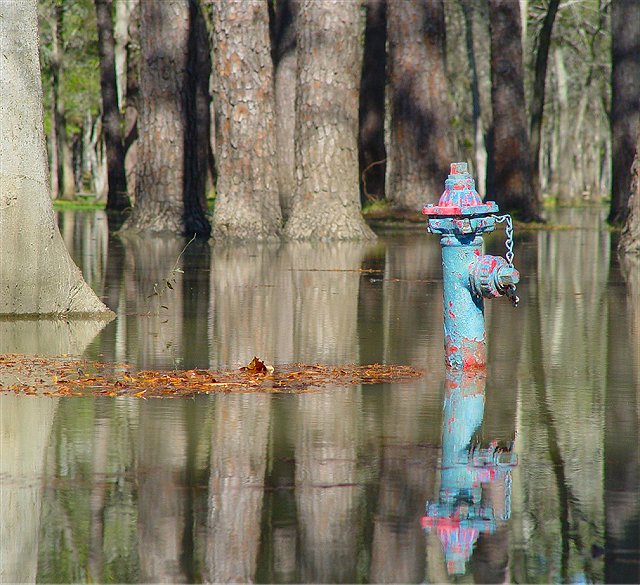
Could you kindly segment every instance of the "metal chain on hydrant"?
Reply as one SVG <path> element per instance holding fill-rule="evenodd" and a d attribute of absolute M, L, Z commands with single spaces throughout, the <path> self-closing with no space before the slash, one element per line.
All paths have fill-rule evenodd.
<path fill-rule="evenodd" d="M 513 267 L 513 263 L 514 253 L 513 249 L 514 245 L 513 238 L 513 228 L 512 219 L 509 213 L 501 216 L 494 215 L 490 216 L 495 219 L 496 223 L 501 223 L 506 222 L 505 230 L 506 240 L 505 244 L 507 251 L 505 257 L 510 266 Z M 506 289 L 506 294 L 511 301 L 514 307 L 517 307 L 519 299 L 516 294 L 516 285 L 511 285 Z"/>

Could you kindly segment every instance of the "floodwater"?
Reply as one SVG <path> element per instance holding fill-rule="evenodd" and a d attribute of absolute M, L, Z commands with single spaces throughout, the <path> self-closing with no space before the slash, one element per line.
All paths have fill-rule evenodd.
<path fill-rule="evenodd" d="M 640 581 L 640 267 L 617 259 L 600 209 L 560 210 L 553 219 L 572 229 L 516 233 L 515 263 L 522 275 L 517 309 L 505 299 L 486 301 L 488 365 L 485 375 L 448 375 L 443 365 L 441 266 L 438 238 L 421 230 L 384 231 L 375 244 L 189 245 L 177 262 L 184 240 L 109 239 L 103 213 L 66 212 L 58 216 L 64 239 L 89 283 L 119 317 L 101 329 L 100 324 L 0 323 L 0 353 L 68 354 L 145 369 L 240 367 L 257 355 L 268 363 L 366 363 L 408 364 L 425 370 L 422 379 L 401 383 L 327 388 L 303 395 L 231 394 L 172 399 L 0 396 L 0 535 L 0 580 L 14 582 L 80 582 L 447 583 L 636 583 Z M 488 253 L 504 255 L 504 233 L 486 237 Z"/>

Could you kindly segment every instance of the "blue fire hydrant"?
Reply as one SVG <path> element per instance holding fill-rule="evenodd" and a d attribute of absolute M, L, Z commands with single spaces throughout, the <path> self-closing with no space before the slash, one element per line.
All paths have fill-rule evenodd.
<path fill-rule="evenodd" d="M 519 281 L 519 274 L 513 265 L 513 231 L 511 217 L 507 215 L 497 216 L 498 205 L 491 201 L 483 202 L 475 189 L 475 182 L 468 172 L 466 162 L 451 163 L 451 171 L 445 183 L 445 189 L 437 205 L 427 204 L 421 212 L 428 217 L 428 232 L 441 234 L 443 277 L 444 319 L 444 339 L 446 362 L 449 367 L 458 369 L 483 368 L 486 364 L 486 345 L 484 315 L 484 298 L 492 298 L 505 295 L 517 306 L 516 285 Z M 507 250 L 506 259 L 482 254 L 483 241 L 482 234 L 493 231 L 497 223 L 506 222 Z"/>

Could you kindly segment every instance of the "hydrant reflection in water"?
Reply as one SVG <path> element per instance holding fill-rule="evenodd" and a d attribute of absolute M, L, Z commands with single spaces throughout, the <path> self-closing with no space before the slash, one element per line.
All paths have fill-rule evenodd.
<path fill-rule="evenodd" d="M 451 163 L 451 172 L 445 183 L 445 189 L 437 205 L 427 204 L 421 212 L 428 217 L 428 232 L 441 234 L 443 278 L 445 354 L 448 366 L 457 369 L 468 369 L 486 366 L 486 347 L 484 317 L 484 298 L 492 298 L 505 295 L 517 306 L 516 285 L 519 281 L 519 274 L 513 265 L 513 246 L 511 217 L 507 215 L 497 216 L 498 206 L 494 201 L 483 203 L 475 189 L 475 182 L 467 170 L 467 163 Z M 483 233 L 495 230 L 495 224 L 506 221 L 507 250 L 506 259 L 488 255 L 482 255 Z"/>
<path fill-rule="evenodd" d="M 421 518 L 422 527 L 428 532 L 435 530 L 442 544 L 449 574 L 463 574 L 466 570 L 466 562 L 470 559 L 475 542 L 481 533 L 494 533 L 497 527 L 497 520 L 504 521 L 510 518 L 511 468 L 517 464 L 517 455 L 511 451 L 498 449 L 496 442 L 492 442 L 486 447 L 471 444 L 474 434 L 481 427 L 484 411 L 486 375 L 484 371 L 466 372 L 448 369 L 446 375 L 446 386 L 442 438 L 441 477 L 438 502 L 426 503 L 426 515 Z M 505 497 L 502 515 L 497 518 L 493 508 L 486 497 L 483 503 L 483 489 L 489 484 L 502 484 Z"/>

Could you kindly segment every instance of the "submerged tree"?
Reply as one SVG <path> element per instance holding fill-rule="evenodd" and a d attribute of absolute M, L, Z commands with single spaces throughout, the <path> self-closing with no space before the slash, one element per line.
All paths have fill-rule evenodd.
<path fill-rule="evenodd" d="M 316 1 L 306 0 L 300 7 L 297 30 L 298 68 L 296 95 L 295 149 L 297 185 L 290 217 L 285 227 L 285 236 L 292 239 L 326 239 L 349 240 L 376 237 L 364 221 L 360 212 L 357 143 L 358 119 L 358 94 L 361 60 L 361 32 L 360 3 L 356 0 L 336 0 Z"/>
<path fill-rule="evenodd" d="M 640 3 L 636 0 L 614 0 L 611 5 L 612 67 L 611 80 L 611 111 L 612 157 L 611 205 L 608 221 L 613 224 L 623 224 L 628 213 L 628 201 L 630 190 L 630 171 L 636 150 L 636 134 L 640 119 Z"/>
<path fill-rule="evenodd" d="M 502 210 L 515 212 L 522 220 L 528 221 L 540 219 L 540 205 L 533 191 L 529 155 L 529 143 L 525 105 L 523 59 L 522 58 L 521 23 L 519 3 L 509 0 L 489 0 L 491 52 L 491 96 L 493 116 L 491 155 L 492 183 L 487 190 L 488 196 L 499 204 Z"/>
<path fill-rule="evenodd" d="M 3 138 L 0 142 L 0 248 L 0 314 L 64 316 L 98 314 L 111 315 L 110 311 L 101 303 L 86 283 L 67 252 L 56 224 L 50 199 L 47 158 L 44 135 L 41 80 L 38 53 L 37 0 L 22 0 L 18 2 L 0 2 L 0 53 L 2 60 L 0 71 L 0 86 L 4 89 L 0 102 L 0 127 L 3 131 Z"/>
<path fill-rule="evenodd" d="M 186 141 L 191 138 L 188 131 L 188 117 L 194 113 L 190 110 L 188 69 L 191 26 L 190 0 L 164 0 L 160 2 L 141 2 L 140 36 L 141 50 L 140 77 L 140 94 L 138 128 L 139 137 L 136 180 L 136 203 L 123 229 L 152 233 L 195 234 L 209 236 L 210 228 L 205 214 L 203 194 L 187 188 L 188 166 L 192 161 L 186 154 Z"/>
<path fill-rule="evenodd" d="M 427 199 L 441 192 L 443 180 L 454 154 L 451 136 L 448 90 L 445 68 L 445 25 L 444 0 L 418 0 L 410 2 L 399 0 L 390 0 L 388 4 L 387 27 L 389 54 L 389 79 L 391 99 L 391 140 L 389 151 L 387 197 L 398 208 L 419 210 Z"/>
<path fill-rule="evenodd" d="M 267 3 L 259 0 L 248 0 L 241 4 L 224 0 L 213 0 L 211 4 L 213 13 L 214 75 L 214 96 L 216 135 L 217 196 L 213 220 L 213 236 L 218 239 L 226 238 L 266 240 L 278 238 L 282 223 L 278 187 L 274 107 L 273 68 L 270 52 Z"/>

